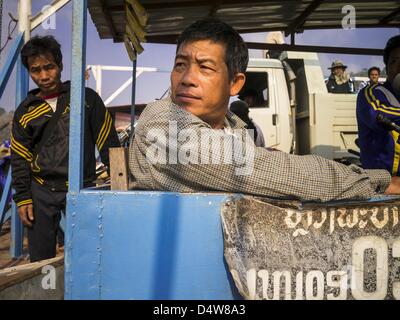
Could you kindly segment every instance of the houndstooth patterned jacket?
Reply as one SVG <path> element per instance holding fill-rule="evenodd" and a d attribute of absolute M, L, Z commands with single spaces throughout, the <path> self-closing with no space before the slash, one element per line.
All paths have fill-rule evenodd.
<path fill-rule="evenodd" d="M 354 165 L 348 166 L 314 155 L 298 156 L 254 146 L 244 123 L 229 111 L 225 120 L 226 130 L 215 130 L 199 118 L 173 103 L 167 98 L 148 105 L 140 116 L 135 131 L 135 136 L 129 150 L 129 166 L 135 188 L 154 190 L 161 190 L 182 192 L 217 191 L 248 194 L 281 199 L 295 199 L 303 201 L 324 201 L 350 199 L 366 199 L 384 192 L 390 183 L 391 175 L 385 170 L 365 170 Z"/>

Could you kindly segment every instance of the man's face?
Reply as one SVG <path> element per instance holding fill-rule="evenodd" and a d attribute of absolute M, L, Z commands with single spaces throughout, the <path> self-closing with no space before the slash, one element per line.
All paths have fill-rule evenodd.
<path fill-rule="evenodd" d="M 369 75 L 369 80 L 370 78 L 371 83 L 376 83 L 378 82 L 379 76 L 380 76 L 378 71 L 374 69 L 374 70 L 371 71 Z"/>
<path fill-rule="evenodd" d="M 400 74 L 400 47 L 398 47 L 390 52 L 387 68 L 387 78 L 390 83 L 392 83 L 395 77 L 399 72 Z"/>
<path fill-rule="evenodd" d="M 51 53 L 45 54 L 28 58 L 29 73 L 32 79 L 41 91 L 41 95 L 48 95 L 56 93 L 61 83 L 61 76 L 62 66 L 60 67 L 55 63 L 53 55 Z"/>
<path fill-rule="evenodd" d="M 332 73 L 336 76 L 340 76 L 339 77 L 344 73 L 344 68 L 340 67 L 336 67 L 332 69 Z"/>
<path fill-rule="evenodd" d="M 230 96 L 237 95 L 244 83 L 245 79 L 244 74 L 239 73 L 235 75 L 231 81 L 229 79 L 227 66 L 225 62 L 225 49 L 223 45 L 207 40 L 200 40 L 181 44 L 175 58 L 175 62 L 173 70 L 171 74 L 171 97 L 173 102 L 201 119 L 209 124 L 214 128 L 222 128 L 227 111 Z"/>

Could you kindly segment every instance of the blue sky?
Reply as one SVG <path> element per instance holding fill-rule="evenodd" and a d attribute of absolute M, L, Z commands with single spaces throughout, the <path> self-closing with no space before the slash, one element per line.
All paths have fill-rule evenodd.
<path fill-rule="evenodd" d="M 353 30 L 331 30 L 309 31 L 296 35 L 296 44 L 319 45 L 327 45 L 341 47 L 360 47 L 383 48 L 388 38 L 399 33 L 399 29 L 359 29 Z M 117 44 L 110 40 L 100 40 L 95 27 L 88 13 L 87 54 L 87 64 L 95 64 L 125 66 L 132 66 L 123 44 Z M 69 79 L 71 58 L 70 53 L 72 26 L 72 4 L 70 3 L 56 14 L 56 30 L 45 30 L 40 26 L 32 33 L 41 35 L 52 34 L 57 38 L 62 46 L 64 58 L 63 80 Z M 168 70 L 172 68 L 175 50 L 175 45 L 144 44 L 145 51 L 138 57 L 138 66 L 145 67 L 155 67 Z M 138 79 L 136 93 L 138 102 L 144 103 L 160 97 L 168 87 L 170 75 L 163 73 L 142 74 Z M 328 54 L 319 54 L 320 59 L 324 74 L 328 74 L 328 68 L 333 60 L 338 58 L 342 60 L 349 66 L 349 70 L 355 72 L 373 65 L 383 68 L 382 57 L 368 56 Z M 126 72 L 115 72 L 105 71 L 103 75 L 103 88 L 102 99 L 106 99 L 124 82 L 129 78 L 130 74 Z M 17 17 L 17 0 L 4 0 L 3 9 L 2 34 L 2 45 L 6 39 L 6 31 L 9 20 L 8 11 Z M 14 109 L 15 84 L 15 73 L 0 101 L 0 106 L 8 110 Z M 111 105 L 129 104 L 131 88 L 127 88 L 123 94 L 113 101 Z M 32 0 L 32 14 L 39 12 L 43 7 L 52 2 L 48 0 Z M 246 41 L 261 42 L 265 40 L 266 33 L 242 35 Z M 250 50 L 250 57 L 259 58 L 263 55 L 261 50 Z M 0 64 L 3 65 L 8 51 L 12 44 L 11 42 L 2 54 Z M 92 76 L 87 85 L 94 88 L 95 84 Z"/>

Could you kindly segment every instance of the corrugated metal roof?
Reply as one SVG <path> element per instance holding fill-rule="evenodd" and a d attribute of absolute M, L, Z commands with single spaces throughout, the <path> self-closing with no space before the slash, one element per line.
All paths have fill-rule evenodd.
<path fill-rule="evenodd" d="M 307 0 L 267 1 L 222 0 L 218 1 L 183 0 L 170 1 L 156 0 L 139 0 L 140 4 L 144 7 L 149 16 L 148 22 L 145 28 L 147 42 L 174 42 L 176 37 L 186 26 L 199 19 L 209 16 L 215 16 L 230 24 L 241 33 L 270 31 L 275 30 L 283 30 L 290 33 L 307 29 L 313 29 L 342 28 L 342 20 L 346 13 L 342 13 L 342 8 L 346 5 L 352 5 L 356 11 L 356 27 L 400 27 L 400 1 L 359 1 Z M 102 39 L 113 39 L 117 42 L 124 41 L 126 23 L 125 0 L 88 0 L 89 11 L 99 34 Z"/>

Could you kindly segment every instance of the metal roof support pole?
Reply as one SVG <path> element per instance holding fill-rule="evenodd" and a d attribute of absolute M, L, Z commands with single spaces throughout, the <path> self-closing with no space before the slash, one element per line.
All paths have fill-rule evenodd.
<path fill-rule="evenodd" d="M 30 33 L 31 27 L 30 29 L 31 22 L 30 24 L 31 8 L 31 0 L 20 0 L 19 2 L 18 13 L 18 17 L 19 31 L 24 33 L 24 39 L 26 43 L 30 38 Z"/>
<path fill-rule="evenodd" d="M 0 44 L 2 44 L 2 40 L 1 42 L 2 36 L 2 25 L 3 9 L 3 0 L 0 0 Z M 1 58 L 1 51 L 0 53 L 0 60 Z"/>
<path fill-rule="evenodd" d="M 21 221 L 19 217 L 15 203 L 12 201 L 11 222 L 11 238 L 10 253 L 11 257 L 16 258 L 22 255 L 23 251 L 23 241 L 24 229 Z M 23 33 L 25 44 L 30 38 L 30 27 L 31 5 L 31 0 L 19 0 L 18 13 L 19 32 Z M 27 94 L 29 86 L 29 79 L 27 70 L 23 67 L 20 55 L 17 62 L 17 68 L 16 72 L 17 76 L 16 85 L 16 108 L 23 100 Z M 21 47 L 21 45 L 18 49 L 18 54 Z"/>
<path fill-rule="evenodd" d="M 21 32 L 16 38 L 13 45 L 8 53 L 8 55 L 0 72 L 0 98 L 1 98 L 3 94 L 6 87 L 15 65 L 18 61 L 20 51 L 24 43 L 23 39 L 23 35 Z"/>
<path fill-rule="evenodd" d="M 24 229 L 21 221 L 17 212 L 16 206 L 13 200 L 12 206 L 11 217 L 11 235 L 10 256 L 14 258 L 20 257 L 23 252 L 23 243 Z M 27 94 L 29 86 L 29 80 L 28 73 L 26 69 L 22 64 L 20 56 L 18 59 L 16 73 L 17 71 L 16 96 L 16 108 L 25 98 Z"/>
<path fill-rule="evenodd" d="M 131 135 L 130 139 L 134 134 L 135 121 L 135 117 L 136 89 L 136 79 L 137 60 L 138 58 L 136 53 L 136 58 L 133 62 L 132 80 L 132 92 L 131 97 L 132 101 L 131 112 Z"/>
<path fill-rule="evenodd" d="M 96 92 L 97 92 L 100 97 L 102 93 L 102 69 L 100 65 L 97 65 L 95 71 L 96 88 Z"/>
<path fill-rule="evenodd" d="M 86 48 L 87 18 L 87 0 L 73 0 L 73 20 L 72 43 L 71 85 L 71 94 L 70 129 L 69 154 L 69 194 L 73 197 L 79 193 L 83 185 L 82 181 L 83 173 L 83 128 L 85 92 L 84 88 L 84 84 Z"/>

